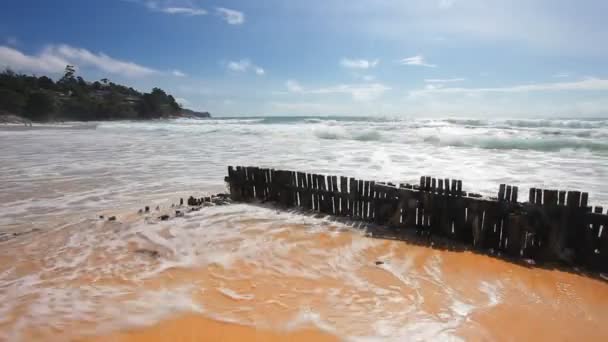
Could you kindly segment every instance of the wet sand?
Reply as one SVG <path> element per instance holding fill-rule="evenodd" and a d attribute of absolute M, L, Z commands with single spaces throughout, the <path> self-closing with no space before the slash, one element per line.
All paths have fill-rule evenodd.
<path fill-rule="evenodd" d="M 324 333 L 312 328 L 291 332 L 275 332 L 257 329 L 252 327 L 216 321 L 194 314 L 187 314 L 179 317 L 161 322 L 151 327 L 116 333 L 78 340 L 82 342 L 137 342 L 212 341 L 236 342 L 245 341 L 290 341 L 294 342 L 315 341 L 321 342 L 340 341 L 337 337 Z"/>
<path fill-rule="evenodd" d="M 604 341 L 608 333 L 608 286 L 606 282 L 563 271 L 526 267 L 488 256 L 467 252 L 439 250 L 399 241 L 368 238 L 362 231 L 325 218 L 246 205 L 234 205 L 208 208 L 166 221 L 159 221 L 156 216 L 169 210 L 142 215 L 133 209 L 120 213 L 116 222 L 91 218 L 47 231 L 36 231 L 0 243 L 0 340 L 19 341 L 235 341 L 239 340 L 282 341 L 371 339 L 388 340 L 473 340 L 500 341 L 527 340 Z"/>

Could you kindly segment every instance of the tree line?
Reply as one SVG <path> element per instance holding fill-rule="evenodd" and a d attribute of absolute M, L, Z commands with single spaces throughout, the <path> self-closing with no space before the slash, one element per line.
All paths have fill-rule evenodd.
<path fill-rule="evenodd" d="M 153 88 L 150 93 L 142 93 L 130 87 L 113 83 L 106 78 L 93 82 L 88 82 L 76 74 L 74 66 L 68 65 L 62 78 L 56 81 L 46 76 L 36 76 L 17 73 L 7 69 L 0 74 L 0 110 L 27 118 L 34 121 L 61 120 L 93 121 L 123 119 L 149 119 L 160 118 L 181 113 L 182 109 L 173 96 L 158 88 Z"/>

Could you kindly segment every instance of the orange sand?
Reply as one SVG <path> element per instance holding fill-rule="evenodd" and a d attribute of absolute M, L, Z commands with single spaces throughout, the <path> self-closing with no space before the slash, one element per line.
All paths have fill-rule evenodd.
<path fill-rule="evenodd" d="M 258 330 L 252 327 L 245 326 L 215 321 L 195 314 L 188 314 L 176 318 L 164 321 L 148 328 L 144 328 L 81 340 L 83 342 L 160 342 L 165 341 L 169 342 L 202 341 L 289 341 L 297 342 L 302 341 L 314 341 L 318 342 L 331 341 L 338 341 L 337 337 L 312 329 L 308 329 L 291 332 L 274 332 Z"/>

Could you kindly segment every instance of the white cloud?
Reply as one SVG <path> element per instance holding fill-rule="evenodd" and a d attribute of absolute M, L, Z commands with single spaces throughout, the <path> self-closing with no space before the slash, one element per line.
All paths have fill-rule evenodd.
<path fill-rule="evenodd" d="M 160 8 L 159 11 L 169 14 L 178 14 L 190 16 L 195 16 L 206 15 L 208 12 L 204 9 L 193 7 L 166 7 L 164 8 Z"/>
<path fill-rule="evenodd" d="M 452 78 L 448 79 L 425 79 L 424 81 L 427 83 L 448 83 L 461 82 L 467 80 L 464 78 Z"/>
<path fill-rule="evenodd" d="M 188 100 L 184 98 L 179 97 L 174 100 L 180 105 L 183 107 L 187 106 L 191 104 Z"/>
<path fill-rule="evenodd" d="M 86 49 L 78 48 L 63 44 L 64 45 L 50 45 L 37 55 L 28 55 L 10 47 L 0 46 L 0 66 L 7 67 L 20 71 L 27 72 L 35 72 L 58 73 L 62 72 L 66 65 L 70 64 L 80 68 L 89 67 L 97 69 L 105 72 L 133 77 L 145 76 L 158 73 L 158 71 L 132 62 L 119 60 L 111 57 L 103 53 L 93 53 Z"/>
<path fill-rule="evenodd" d="M 216 10 L 217 14 L 222 17 L 222 19 L 226 21 L 229 24 L 234 25 L 238 25 L 243 24 L 245 20 L 245 16 L 243 12 L 221 7 L 217 7 Z"/>
<path fill-rule="evenodd" d="M 159 73 L 158 71 L 132 62 L 115 59 L 103 53 L 93 53 L 86 49 L 73 47 L 66 45 L 61 45 L 57 46 L 52 46 L 48 48 L 51 54 L 54 54 L 65 58 L 78 66 L 90 66 L 109 73 L 120 74 L 132 77 L 146 76 L 149 75 Z"/>
<path fill-rule="evenodd" d="M 176 70 L 172 70 L 171 73 L 174 76 L 179 77 L 183 77 L 188 76 L 185 73 L 179 70 L 175 69 Z"/>
<path fill-rule="evenodd" d="M 179 4 L 172 0 L 123 0 L 126 1 L 136 3 L 143 5 L 150 10 L 155 12 L 159 12 L 171 15 L 199 16 L 208 14 L 207 10 L 195 6 L 191 6 L 190 3 L 186 3 L 182 2 Z"/>
<path fill-rule="evenodd" d="M 371 75 L 364 75 L 360 77 L 362 78 L 361 79 L 367 82 L 371 82 L 371 81 L 375 80 L 375 76 Z"/>
<path fill-rule="evenodd" d="M 244 60 L 236 61 L 230 61 L 227 66 L 230 70 L 238 72 L 244 72 L 248 70 L 251 66 L 251 62 L 246 59 L 242 59 Z"/>
<path fill-rule="evenodd" d="M 571 74 L 567 72 L 559 72 L 561 73 L 554 74 L 553 77 L 558 78 L 566 78 L 571 76 Z"/>
<path fill-rule="evenodd" d="M 303 92 L 303 88 L 297 81 L 293 80 L 289 80 L 286 82 L 286 86 L 289 92 L 296 93 L 298 93 Z"/>
<path fill-rule="evenodd" d="M 9 68 L 16 71 L 27 72 L 61 73 L 70 62 L 63 57 L 52 53 L 51 51 L 46 50 L 37 55 L 27 55 L 13 48 L 4 46 L 0 46 L 0 69 Z"/>
<path fill-rule="evenodd" d="M 344 58 L 339 62 L 342 67 L 354 69 L 370 69 L 375 67 L 379 64 L 379 60 L 378 59 L 371 61 L 373 60 L 359 59 L 352 59 Z"/>
<path fill-rule="evenodd" d="M 546 91 L 604 91 L 608 90 L 608 79 L 588 78 L 583 80 L 570 82 L 540 83 L 519 85 L 500 87 L 474 88 L 448 87 L 444 88 L 436 87 L 426 88 L 423 90 L 417 90 L 410 92 L 410 96 L 414 96 L 437 93 L 469 94 L 492 93 L 520 93 Z"/>
<path fill-rule="evenodd" d="M 251 70 L 258 75 L 261 76 L 265 75 L 266 71 L 261 67 L 254 64 L 248 59 L 242 59 L 238 61 L 230 61 L 225 65 L 228 69 L 234 72 L 247 72 Z"/>
<path fill-rule="evenodd" d="M 428 63 L 422 55 L 418 55 L 406 58 L 400 60 L 400 64 L 404 65 L 408 65 L 419 66 L 435 68 L 438 65 Z"/>
<path fill-rule="evenodd" d="M 349 84 L 341 84 L 334 86 L 312 89 L 306 89 L 300 85 L 296 80 L 288 80 L 286 83 L 287 90 L 292 93 L 309 94 L 347 94 L 352 96 L 353 100 L 364 102 L 374 100 L 381 96 L 387 91 L 391 90 L 391 88 L 383 84 L 379 83 Z"/>
<path fill-rule="evenodd" d="M 456 0 L 439 0 L 438 7 L 441 9 L 448 9 L 452 7 L 455 4 Z"/>

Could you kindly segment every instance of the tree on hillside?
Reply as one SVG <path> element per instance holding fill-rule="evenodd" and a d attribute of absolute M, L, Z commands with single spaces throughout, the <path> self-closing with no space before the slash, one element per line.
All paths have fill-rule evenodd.
<path fill-rule="evenodd" d="M 179 112 L 182 109 L 180 104 L 177 103 L 175 99 L 172 95 L 168 95 L 168 102 L 171 110 L 175 112 Z"/>
<path fill-rule="evenodd" d="M 17 115 L 21 114 L 26 102 L 26 99 L 24 95 L 20 93 L 10 89 L 0 89 L 0 109 Z"/>
<path fill-rule="evenodd" d="M 76 74 L 76 67 L 67 64 L 63 77 L 57 82 L 46 76 L 38 77 L 16 73 L 8 69 L 0 73 L 0 110 L 25 116 L 36 121 L 46 120 L 52 114 L 54 118 L 62 118 L 76 120 L 149 119 L 165 117 L 179 113 L 182 109 L 173 96 L 158 88 L 153 88 L 150 93 L 141 93 L 133 88 L 111 82 L 105 78 L 97 82 L 89 83 L 84 79 Z"/>
<path fill-rule="evenodd" d="M 50 78 L 46 76 L 42 76 L 38 78 L 38 85 L 41 89 L 54 90 L 56 89 L 54 81 Z"/>
<path fill-rule="evenodd" d="M 39 91 L 30 93 L 25 104 L 23 111 L 24 116 L 32 120 L 37 121 L 42 121 L 47 119 L 50 114 L 54 112 L 55 108 L 55 104 L 53 98 L 48 94 L 44 92 Z"/>
<path fill-rule="evenodd" d="M 71 90 L 71 89 L 77 82 L 75 76 L 76 71 L 74 66 L 70 65 L 66 65 L 64 75 L 57 83 L 61 85 L 62 86 L 64 90 Z"/>

